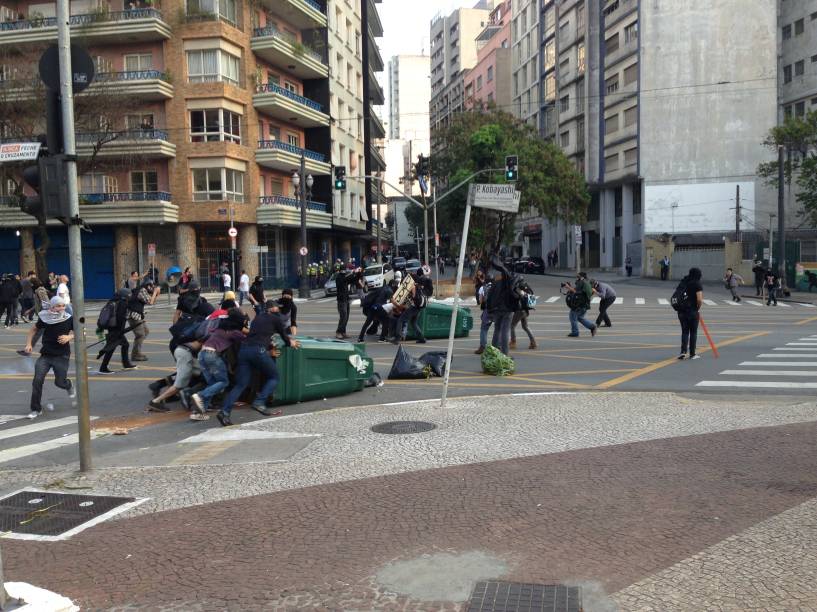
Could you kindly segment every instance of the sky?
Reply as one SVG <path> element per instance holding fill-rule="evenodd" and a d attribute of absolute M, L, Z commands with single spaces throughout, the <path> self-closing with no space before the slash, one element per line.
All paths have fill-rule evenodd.
<path fill-rule="evenodd" d="M 458 7 L 463 6 L 472 6 L 477 0 L 384 0 L 379 4 L 374 5 L 378 8 L 385 35 L 378 41 L 382 57 L 386 65 L 392 56 L 402 54 L 419 54 L 424 50 L 425 54 L 429 54 L 429 32 L 430 22 L 437 13 L 448 14 Z"/>

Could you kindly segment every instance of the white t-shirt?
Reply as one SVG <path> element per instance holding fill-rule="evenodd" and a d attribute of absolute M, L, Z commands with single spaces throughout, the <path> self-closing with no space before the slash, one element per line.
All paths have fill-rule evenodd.
<path fill-rule="evenodd" d="M 224 273 L 223 276 L 223 283 L 225 290 L 230 289 L 231 287 L 231 277 L 228 273 Z"/>
<path fill-rule="evenodd" d="M 66 283 L 59 283 L 57 291 L 57 295 L 65 300 L 66 305 L 71 304 L 70 294 Z"/>
<path fill-rule="evenodd" d="M 242 274 L 240 278 L 239 290 L 243 292 L 249 292 L 250 280 L 248 274 Z"/>

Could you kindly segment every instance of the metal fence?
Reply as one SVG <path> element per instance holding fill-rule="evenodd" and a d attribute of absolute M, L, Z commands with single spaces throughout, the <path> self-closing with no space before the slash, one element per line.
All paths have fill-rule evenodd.
<path fill-rule="evenodd" d="M 701 269 L 704 280 L 714 280 L 723 278 L 725 267 L 725 250 L 723 246 L 713 246 L 711 247 L 677 247 L 671 259 L 670 278 L 678 281 L 685 276 L 692 266 Z"/>

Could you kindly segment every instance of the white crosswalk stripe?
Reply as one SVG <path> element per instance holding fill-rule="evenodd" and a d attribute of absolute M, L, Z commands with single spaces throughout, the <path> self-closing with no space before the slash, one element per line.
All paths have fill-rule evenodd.
<path fill-rule="evenodd" d="M 805 353 L 807 354 L 799 353 L 765 353 L 757 356 L 760 358 L 817 358 L 817 353 Z"/>
<path fill-rule="evenodd" d="M 561 298 L 561 296 L 552 296 L 546 300 L 546 303 L 554 303 L 560 300 Z"/>
<path fill-rule="evenodd" d="M 715 381 L 702 381 L 696 385 L 702 387 L 732 387 L 755 388 L 769 388 L 792 389 L 817 389 L 817 383 L 779 381 L 781 382 L 761 381 L 740 381 L 719 380 Z"/>
<path fill-rule="evenodd" d="M 718 306 L 717 302 L 713 301 L 715 300 L 707 299 L 705 299 L 703 300 L 704 304 L 711 306 Z"/>
<path fill-rule="evenodd" d="M 656 303 L 661 306 L 670 306 L 670 301 L 666 298 L 652 298 L 636 297 L 632 298 L 626 297 L 616 297 L 614 304 L 619 305 L 633 305 L 642 306 Z M 720 302 L 712 299 L 706 298 L 702 302 L 710 307 L 718 307 L 724 304 L 735 307 L 742 307 L 744 304 L 756 307 L 761 307 L 765 308 L 765 303 L 755 300 L 745 299 L 740 302 L 723 299 Z M 781 302 L 778 305 L 784 308 L 800 307 L 813 308 L 817 308 L 814 304 L 802 303 L 785 304 Z M 543 300 L 543 303 L 552 304 L 561 301 L 564 297 L 561 295 L 555 295 Z M 315 300 L 316 303 L 323 303 L 334 302 L 336 298 L 327 298 Z M 598 305 L 602 299 L 597 296 L 591 297 L 591 305 Z"/>
<path fill-rule="evenodd" d="M 76 416 L 71 417 L 67 417 L 54 420 L 47 420 L 33 423 L 29 425 L 17 427 L 0 431 L 0 440 L 3 440 L 45 430 L 62 427 L 68 425 L 77 424 L 78 420 Z M 94 416 L 92 420 L 96 418 Z"/>
<path fill-rule="evenodd" d="M 735 307 L 742 305 L 738 302 L 737 302 L 730 300 L 723 300 L 725 304 L 732 306 L 737 306 Z"/>
<path fill-rule="evenodd" d="M 669 300 L 665 298 L 658 298 L 658 300 L 659 304 L 664 305 L 669 305 Z"/>
<path fill-rule="evenodd" d="M 635 297 L 635 304 L 638 305 L 643 305 L 645 304 L 645 300 L 646 299 L 637 297 L 636 299 Z"/>
<path fill-rule="evenodd" d="M 614 302 L 614 304 L 619 305 L 623 304 L 624 302 L 624 298 L 618 297 L 617 297 Z"/>
<path fill-rule="evenodd" d="M 744 300 L 747 304 L 755 306 L 759 306 L 761 307 L 764 305 L 760 302 L 759 302 L 752 300 Z"/>
<path fill-rule="evenodd" d="M 54 438 L 34 442 L 30 442 L 0 450 L 0 464 L 79 443 L 78 433 L 67 433 Z M 0 431 L 0 440 L 10 440 L 14 438 L 25 438 L 31 436 L 35 437 L 40 433 L 55 429 L 68 428 L 76 432 L 77 416 L 72 416 L 51 420 L 44 420 L 14 427 Z M 94 439 L 104 434 L 91 431 L 91 438 Z M 3 447 L 8 447 L 10 443 L 4 443 Z M 91 417 L 91 420 L 95 420 L 99 417 Z"/>

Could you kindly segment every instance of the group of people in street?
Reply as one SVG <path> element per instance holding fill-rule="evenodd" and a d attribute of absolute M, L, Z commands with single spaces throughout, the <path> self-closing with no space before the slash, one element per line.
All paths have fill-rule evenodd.
<path fill-rule="evenodd" d="M 70 309 L 70 299 L 67 286 L 69 280 L 67 276 L 50 273 L 44 284 L 33 271 L 29 271 L 23 278 L 18 274 L 7 273 L 0 276 L 0 320 L 4 319 L 4 328 L 8 329 L 22 323 L 31 323 L 37 315 L 43 308 L 47 309 L 45 304 L 53 295 L 62 295 Z"/>
<path fill-rule="evenodd" d="M 529 314 L 534 305 L 532 298 L 533 291 L 521 276 L 514 274 L 498 261 L 492 261 L 492 271 L 478 270 L 474 279 L 475 298 L 480 310 L 480 330 L 479 347 L 475 350 L 475 354 L 482 354 L 488 345 L 488 333 L 493 325 L 493 333 L 490 344 L 508 356 L 510 348 L 516 348 L 516 326 L 520 324 L 529 339 L 529 349 L 537 349 L 537 342 L 528 325 Z"/>

